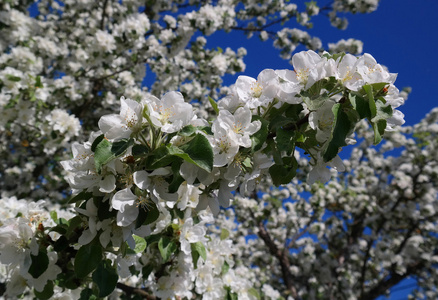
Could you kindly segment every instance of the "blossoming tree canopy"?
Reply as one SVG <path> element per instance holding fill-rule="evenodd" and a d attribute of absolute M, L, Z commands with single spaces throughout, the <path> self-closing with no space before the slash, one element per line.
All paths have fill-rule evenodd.
<path fill-rule="evenodd" d="M 405 277 L 414 275 L 433 299 L 433 282 L 436 278 L 436 185 L 438 173 L 436 163 L 436 110 L 416 127 L 398 128 L 405 122 L 399 108 L 407 96 L 394 85 L 396 77 L 369 54 L 358 56 L 362 51 L 362 42 L 352 39 L 329 45 L 330 54 L 323 51 L 321 40 L 289 25 L 294 20 L 298 26 L 311 27 L 311 19 L 324 10 L 334 26 L 344 29 L 348 22 L 338 16 L 347 12 L 371 12 L 377 8 L 378 0 L 356 1 L 335 0 L 324 8 L 311 1 L 301 11 L 298 5 L 284 1 L 134 1 L 39 1 L 32 6 L 36 17 L 26 15 L 31 1 L 8 1 L 1 4 L 0 19 L 0 129 L 0 295 L 8 298 L 73 299 L 127 298 L 166 299 L 374 299 Z M 207 49 L 207 40 L 217 31 L 239 31 L 272 43 L 291 64 L 292 69 L 264 69 L 256 78 L 240 75 L 232 86 L 223 86 L 222 76 L 244 71 L 246 49 Z M 337 156 L 344 147 L 355 143 L 359 141 L 349 162 Z M 401 145 L 406 149 L 397 160 L 382 155 Z M 146 73 L 155 75 L 153 84 L 142 83 Z M 300 44 L 310 50 L 291 55 Z M 311 192 L 311 196 L 303 198 L 301 192 Z M 370 147 L 383 142 L 376 151 Z"/>
<path fill-rule="evenodd" d="M 164 271 L 156 268 L 170 267 L 151 288 L 159 298 L 171 295 L 191 296 L 189 285 L 195 284 L 197 293 L 203 294 L 214 288 L 213 284 L 190 276 L 191 272 L 200 272 L 208 266 L 213 244 L 228 244 L 225 236 L 207 240 L 205 224 L 212 222 L 220 207 L 229 207 L 234 191 L 241 186 L 241 193 L 253 192 L 256 183 L 268 172 L 275 185 L 288 184 L 295 176 L 298 168 L 296 147 L 303 149 L 310 158 L 311 169 L 307 182 L 326 181 L 331 177 L 327 165 L 343 172 L 344 166 L 337 155 L 341 148 L 354 142 L 354 130 L 360 120 L 367 119 L 374 131 L 374 142 L 379 143 L 384 132 L 403 123 L 403 115 L 395 109 L 402 103 L 397 88 L 393 85 L 396 76 L 386 71 L 368 54 L 358 57 L 347 54 L 321 56 L 312 51 L 298 53 L 292 59 L 294 70 L 263 70 L 257 79 L 244 76 L 238 78 L 232 94 L 217 102 L 210 100 L 217 117 L 211 121 L 199 118 L 193 108 L 179 92 L 167 92 L 161 99 L 151 96 L 137 101 L 120 97 L 120 114 L 103 115 L 99 121 L 99 132 L 93 133 L 85 144 L 73 143 L 73 159 L 61 162 L 68 174 L 67 179 L 76 194 L 69 202 L 76 203 L 76 216 L 68 221 L 53 215 L 54 226 L 45 226 L 37 221 L 37 227 L 25 225 L 31 244 L 23 253 L 23 259 L 15 262 L 23 279 L 37 278 L 37 283 L 28 280 L 26 284 L 33 285 L 37 296 L 50 295 L 55 279 L 62 271 L 66 278 L 56 283 L 63 288 L 76 288 L 90 275 L 100 296 L 108 296 L 116 287 L 118 276 L 125 277 L 137 274 L 144 279 Z M 72 267 L 53 265 L 58 259 L 57 252 L 74 260 Z M 213 298 L 222 297 L 226 283 L 222 282 Z M 141 266 L 141 275 L 127 268 L 134 265 Z M 17 223 L 28 219 L 19 217 L 9 226 L 24 226 Z M 0 256 L 3 263 L 11 263 L 3 250 Z M 211 270 L 210 276 L 220 275 L 220 271 Z M 56 239 L 45 233 L 58 233 Z M 170 278 L 185 278 L 185 283 Z M 217 269 L 223 270 L 225 259 Z M 255 290 L 249 289 L 248 294 L 256 294 Z"/>

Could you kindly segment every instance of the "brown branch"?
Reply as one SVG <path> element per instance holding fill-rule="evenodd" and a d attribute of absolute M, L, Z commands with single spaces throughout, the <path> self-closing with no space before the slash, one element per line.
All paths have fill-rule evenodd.
<path fill-rule="evenodd" d="M 315 212 L 313 216 L 312 216 L 304 227 L 302 231 L 298 233 L 296 233 L 287 246 L 288 249 L 293 247 L 296 241 L 300 238 L 306 233 L 308 232 L 308 229 L 312 222 L 313 223 L 316 219 L 316 214 Z"/>
<path fill-rule="evenodd" d="M 262 26 L 253 28 L 244 27 L 236 26 L 231 27 L 231 29 L 235 30 L 250 31 L 263 31 L 267 28 L 274 25 L 288 20 L 292 17 L 294 17 L 294 15 L 293 14 L 289 14 L 284 17 L 271 22 Z"/>
<path fill-rule="evenodd" d="M 124 284 L 119 282 L 118 284 L 117 282 L 117 288 L 121 289 L 123 291 L 128 295 L 130 295 L 135 294 L 141 296 L 145 299 L 150 300 L 158 300 L 158 298 L 152 295 L 151 295 L 144 290 L 139 288 L 135 288 Z"/>
<path fill-rule="evenodd" d="M 262 222 L 259 222 L 258 227 L 259 231 L 258 236 L 262 239 L 272 255 L 276 257 L 279 261 L 281 266 L 282 276 L 287 288 L 291 294 L 294 299 L 297 299 L 298 295 L 295 287 L 293 281 L 293 276 L 290 271 L 290 262 L 288 256 L 288 248 L 279 249 L 272 239 L 264 226 Z"/>
<path fill-rule="evenodd" d="M 100 25 L 100 29 L 103 30 L 104 28 L 104 24 L 106 23 L 104 23 L 106 15 L 106 8 L 108 1 L 109 0 L 105 0 L 103 4 L 102 11 L 102 15 Z"/>

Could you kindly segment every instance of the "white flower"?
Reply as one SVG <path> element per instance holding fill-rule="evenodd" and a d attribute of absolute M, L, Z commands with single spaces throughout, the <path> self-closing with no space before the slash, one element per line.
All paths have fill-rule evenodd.
<path fill-rule="evenodd" d="M 139 209 L 137 205 L 138 201 L 138 197 L 132 193 L 131 188 L 126 188 L 119 191 L 113 196 L 112 201 L 112 208 L 117 209 L 117 225 L 124 227 L 131 225 L 137 218 L 139 213 Z"/>
<path fill-rule="evenodd" d="M 277 95 L 278 87 L 278 77 L 274 70 L 270 69 L 265 69 L 258 75 L 257 80 L 253 78 L 246 76 L 239 76 L 236 82 L 235 87 L 237 96 L 251 109 L 254 109 L 262 105 L 265 105 L 272 101 Z"/>
<path fill-rule="evenodd" d="M 365 82 L 369 84 L 382 82 L 389 83 L 394 83 L 398 74 L 393 73 L 389 73 L 387 70 L 377 63 L 373 56 L 367 53 L 366 52 L 363 56 L 359 57 L 357 64 L 357 71 L 362 77 Z"/>
<path fill-rule="evenodd" d="M 237 144 L 246 148 L 251 147 L 251 143 L 250 136 L 257 132 L 260 129 L 261 125 L 260 121 L 251 122 L 252 113 L 248 107 L 240 107 L 235 111 L 234 115 L 226 110 L 221 110 L 217 119 L 214 126 L 221 126 L 235 133 L 237 140 Z"/>
<path fill-rule="evenodd" d="M 312 111 L 309 116 L 309 124 L 311 128 L 317 130 L 316 137 L 318 142 L 323 143 L 330 137 L 334 121 L 334 115 L 332 109 L 335 103 L 330 100 L 326 100 L 324 104 L 315 111 Z"/>
<path fill-rule="evenodd" d="M 317 64 L 321 62 L 322 58 L 318 54 L 311 50 L 307 51 L 303 51 L 296 54 L 292 58 L 292 63 L 294 70 L 295 76 L 291 77 L 290 80 L 301 84 L 307 89 L 313 85 L 317 81 L 320 79 L 320 74 L 318 74 L 318 69 L 316 68 Z"/>
<path fill-rule="evenodd" d="M 215 122 L 212 127 L 214 135 L 213 137 L 210 136 L 208 137 L 213 148 L 214 159 L 213 166 L 218 167 L 223 166 L 232 162 L 239 149 L 238 139 L 235 133 Z"/>
<path fill-rule="evenodd" d="M 357 71 L 358 58 L 350 54 L 346 54 L 345 56 L 338 58 L 337 63 L 338 63 L 337 68 L 337 79 L 340 79 L 344 85 L 344 86 L 353 91 L 357 91 L 361 89 L 364 83 L 361 75 Z"/>
<path fill-rule="evenodd" d="M 188 207 L 192 208 L 196 208 L 199 202 L 199 196 L 201 192 L 198 188 L 185 182 L 180 185 L 180 186 L 178 190 L 178 194 L 177 207 L 178 208 L 182 211 L 183 211 Z"/>
<path fill-rule="evenodd" d="M 338 155 L 329 162 L 324 162 L 320 152 L 316 153 L 317 157 L 316 164 L 312 158 L 314 165 L 312 169 L 308 174 L 307 183 L 311 185 L 317 181 L 320 181 L 321 183 L 325 183 L 330 180 L 331 176 L 331 172 L 327 167 L 329 166 L 335 168 L 337 171 L 342 172 L 346 169 L 341 159 Z"/>
<path fill-rule="evenodd" d="M 106 115 L 101 118 L 98 123 L 100 129 L 105 135 L 105 137 L 111 140 L 117 140 L 130 137 L 132 133 L 136 133 L 141 129 L 142 121 L 142 114 L 143 106 L 139 103 L 133 100 L 121 97 L 121 110 L 119 115 L 116 114 Z"/>
<path fill-rule="evenodd" d="M 279 78 L 279 87 L 278 96 L 281 101 L 292 104 L 298 104 L 302 102 L 302 98 L 295 96 L 300 92 L 303 87 L 296 79 L 296 73 L 291 70 L 284 69 L 282 70 L 277 70 L 275 71 Z"/>
<path fill-rule="evenodd" d="M 169 133 L 177 132 L 178 131 L 190 123 L 194 116 L 192 106 L 188 103 L 184 102 L 184 99 L 181 93 L 177 92 L 167 92 L 161 99 L 151 96 L 143 101 L 148 107 L 148 112 L 153 125 L 160 127 L 162 132 Z"/>
<path fill-rule="evenodd" d="M 193 225 L 193 219 L 191 218 L 187 218 L 181 228 L 180 241 L 181 245 L 181 249 L 185 254 L 190 255 L 191 253 L 191 243 L 201 242 L 204 243 L 206 242 L 205 233 L 206 235 L 206 227 L 200 224 Z"/>

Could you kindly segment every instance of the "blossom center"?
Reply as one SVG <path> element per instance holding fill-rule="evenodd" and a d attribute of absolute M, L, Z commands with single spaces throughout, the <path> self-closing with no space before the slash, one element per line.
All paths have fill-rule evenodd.
<path fill-rule="evenodd" d="M 262 95 L 263 89 L 263 88 L 258 82 L 257 80 L 251 87 L 252 95 L 254 98 L 258 98 Z"/>

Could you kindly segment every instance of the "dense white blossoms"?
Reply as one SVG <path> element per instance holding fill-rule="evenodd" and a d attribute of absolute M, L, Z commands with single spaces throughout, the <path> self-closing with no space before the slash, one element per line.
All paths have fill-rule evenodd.
<path fill-rule="evenodd" d="M 209 3 L 158 1 L 146 5 L 141 1 L 37 1 L 38 16 L 30 18 L 26 6 L 12 0 L 0 5 L 0 50 L 0 149 L 1 153 L 0 188 L 0 290 L 8 298 L 80 299 L 95 297 L 122 298 L 131 292 L 168 299 L 285 299 L 328 295 L 333 298 L 353 295 L 352 289 L 369 291 L 375 281 L 365 265 L 377 258 L 387 257 L 376 267 L 383 276 L 390 266 L 401 276 L 417 258 L 438 262 L 428 247 L 428 239 L 413 228 L 411 237 L 396 236 L 394 242 L 407 247 L 396 252 L 385 238 L 375 248 L 368 235 L 355 240 L 350 219 L 364 211 L 368 214 L 360 218 L 366 228 L 387 229 L 373 218 L 392 212 L 395 220 L 412 217 L 412 224 L 424 223 L 423 232 L 434 229 L 433 223 L 423 218 L 432 218 L 437 210 L 433 188 L 423 194 L 418 209 L 411 204 L 421 188 L 434 183 L 435 166 L 429 163 L 426 167 L 403 163 L 392 177 L 377 178 L 372 169 L 386 166 L 379 158 L 359 166 L 353 189 L 344 192 L 340 183 L 323 184 L 341 172 L 353 175 L 349 162 L 342 162 L 337 154 L 344 146 L 355 142 L 354 130 L 364 128 L 359 119 L 366 119 L 374 131 L 365 138 L 378 144 L 385 129 L 397 130 L 404 117 L 397 109 L 407 97 L 394 86 L 395 77 L 368 54 L 361 56 L 321 53 L 322 41 L 299 29 L 289 27 L 290 19 L 307 28 L 321 10 L 314 1 L 307 3 L 304 11 L 288 1 L 238 2 L 223 0 Z M 264 41 L 273 40 L 282 57 L 289 59 L 294 69 L 264 70 L 255 78 L 241 75 L 231 88 L 222 87 L 222 76 L 243 72 L 246 49 L 233 50 L 226 45 L 210 49 L 207 37 L 218 31 L 244 31 L 248 36 L 257 35 Z M 365 188 L 391 179 L 390 190 L 404 203 L 392 211 L 389 204 L 381 212 Z M 332 22 L 342 28 L 346 23 L 336 16 L 337 12 L 373 11 L 377 1 L 334 1 L 328 13 Z M 338 42 L 337 48 L 361 50 L 360 41 Z M 329 214 L 338 214 L 341 205 L 347 221 L 343 226 Z M 316 196 L 305 202 L 298 194 L 312 190 Z M 291 56 L 298 45 L 321 52 L 305 51 Z M 57 207 L 43 207 L 39 199 L 59 203 Z M 287 184 L 278 191 L 270 186 Z M 201 108 L 207 103 L 210 96 L 210 110 Z M 350 251 L 339 255 L 336 248 Z M 318 248 L 317 240 L 328 242 Z M 17 198 L 35 199 L 29 202 Z"/>

